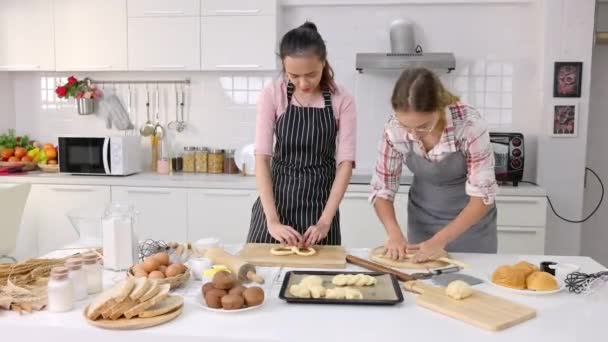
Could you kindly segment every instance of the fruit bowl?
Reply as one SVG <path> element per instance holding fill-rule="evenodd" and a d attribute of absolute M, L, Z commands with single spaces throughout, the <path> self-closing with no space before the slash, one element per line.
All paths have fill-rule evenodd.
<path fill-rule="evenodd" d="M 23 171 L 32 171 L 37 169 L 38 167 L 37 163 L 33 162 L 10 162 L 6 161 L 8 162 L 0 162 L 0 167 L 18 166 L 22 166 Z"/>
<path fill-rule="evenodd" d="M 42 172 L 55 173 L 59 172 L 59 165 L 55 164 L 47 164 L 39 163 L 38 166 Z"/>

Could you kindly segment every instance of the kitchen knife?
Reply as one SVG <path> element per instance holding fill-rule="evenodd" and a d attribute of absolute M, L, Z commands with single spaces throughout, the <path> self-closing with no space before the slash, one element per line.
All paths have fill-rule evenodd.
<path fill-rule="evenodd" d="M 452 273 L 457 272 L 461 270 L 461 268 L 457 266 L 452 266 L 450 267 L 445 268 L 430 270 L 429 272 L 423 273 L 414 273 L 410 275 L 414 277 L 414 278 L 419 279 L 429 279 L 442 274 Z"/>

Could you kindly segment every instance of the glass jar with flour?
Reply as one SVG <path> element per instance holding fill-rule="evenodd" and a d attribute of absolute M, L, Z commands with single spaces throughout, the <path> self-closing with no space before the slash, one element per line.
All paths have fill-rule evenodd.
<path fill-rule="evenodd" d="M 139 248 L 134 226 L 138 214 L 132 205 L 114 202 L 107 207 L 102 220 L 103 240 L 103 260 L 104 268 L 115 271 L 125 271 L 138 261 Z"/>

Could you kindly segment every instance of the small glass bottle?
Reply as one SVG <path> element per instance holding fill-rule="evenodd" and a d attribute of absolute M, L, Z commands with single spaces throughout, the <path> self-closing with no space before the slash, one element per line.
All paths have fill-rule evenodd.
<path fill-rule="evenodd" d="M 195 172 L 195 156 L 196 148 L 192 146 L 186 146 L 185 148 L 184 146 L 183 161 L 183 172 Z"/>
<path fill-rule="evenodd" d="M 74 300 L 79 301 L 87 298 L 88 294 L 87 287 L 87 281 L 86 274 L 82 267 L 83 267 L 83 260 L 80 258 L 71 258 L 66 260 L 65 266 L 69 269 L 69 278 L 72 282 L 72 285 L 74 293 Z"/>
<path fill-rule="evenodd" d="M 224 173 L 224 153 L 225 153 L 223 149 L 212 149 L 209 151 L 208 164 L 208 169 L 209 173 L 218 174 Z"/>
<path fill-rule="evenodd" d="M 199 173 L 208 173 L 208 163 L 209 151 L 210 150 L 205 147 L 199 147 L 195 155 L 196 165 L 196 172 Z"/>
<path fill-rule="evenodd" d="M 238 174 L 239 170 L 236 164 L 235 159 L 235 150 L 233 149 L 228 149 L 225 151 L 224 164 L 224 172 L 228 174 Z"/>
<path fill-rule="evenodd" d="M 69 277 L 69 270 L 65 267 L 53 267 L 50 274 L 50 279 L 47 285 L 47 292 L 48 298 L 47 302 L 49 312 L 65 312 L 71 310 L 74 304 L 74 291 L 72 283 Z"/>
<path fill-rule="evenodd" d="M 161 174 L 166 175 L 170 173 L 171 167 L 170 163 L 171 163 L 168 143 L 166 138 L 165 140 L 161 140 L 160 149 L 158 154 L 157 167 L 157 173 Z"/>
<path fill-rule="evenodd" d="M 180 152 L 176 152 L 172 158 L 172 171 L 175 172 L 182 172 L 183 170 L 183 158 L 181 153 Z"/>
<path fill-rule="evenodd" d="M 99 262 L 99 256 L 94 253 L 86 253 L 82 255 L 83 263 L 83 268 L 85 272 L 86 276 L 87 284 L 87 294 L 95 294 L 101 292 L 103 285 L 103 271 L 102 267 Z"/>

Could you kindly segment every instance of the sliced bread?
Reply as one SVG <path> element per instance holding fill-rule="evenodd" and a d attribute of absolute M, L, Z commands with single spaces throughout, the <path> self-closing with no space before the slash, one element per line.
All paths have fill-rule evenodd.
<path fill-rule="evenodd" d="M 126 300 L 117 305 L 115 305 L 110 316 L 108 317 L 112 320 L 115 320 L 121 317 L 127 311 L 138 304 L 139 303 L 129 298 L 126 299 Z"/>
<path fill-rule="evenodd" d="M 108 312 L 108 310 L 118 303 L 122 302 L 125 298 L 129 296 L 135 284 L 135 278 L 128 278 L 116 284 L 111 288 L 101 293 L 89 306 L 86 314 L 89 319 L 94 320 L 98 319 L 102 314 Z"/>
<path fill-rule="evenodd" d="M 143 277 L 140 277 L 136 278 L 136 283 L 134 288 L 129 296 L 130 300 L 136 301 L 144 295 L 150 288 L 152 286 L 152 282 L 147 279 L 148 278 Z"/>
<path fill-rule="evenodd" d="M 142 303 L 151 299 L 157 295 L 160 291 L 161 287 L 157 280 L 153 280 L 147 292 L 138 299 L 140 303 Z"/>
<path fill-rule="evenodd" d="M 156 296 L 131 308 L 126 312 L 124 314 L 127 319 L 137 316 L 142 312 L 159 303 L 165 299 L 169 294 L 170 288 L 170 284 L 160 284 L 160 290 Z"/>
<path fill-rule="evenodd" d="M 179 296 L 168 296 L 163 300 L 159 303 L 138 314 L 140 318 L 147 318 L 159 316 L 170 312 L 175 310 L 183 305 L 184 301 L 183 297 Z"/>

